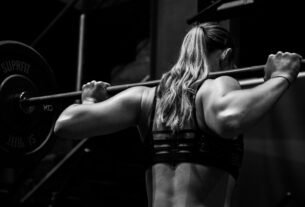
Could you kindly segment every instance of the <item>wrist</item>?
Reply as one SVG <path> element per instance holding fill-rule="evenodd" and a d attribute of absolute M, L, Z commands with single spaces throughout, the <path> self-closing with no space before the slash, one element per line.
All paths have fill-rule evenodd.
<path fill-rule="evenodd" d="M 291 81 L 289 80 L 290 79 L 285 76 L 281 75 L 277 75 L 273 76 L 269 79 L 280 78 L 284 80 L 288 83 L 288 89 L 290 87 L 291 83 Z"/>

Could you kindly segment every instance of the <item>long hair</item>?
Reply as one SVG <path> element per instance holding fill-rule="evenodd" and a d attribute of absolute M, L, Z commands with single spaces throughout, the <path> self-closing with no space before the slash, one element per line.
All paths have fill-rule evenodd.
<path fill-rule="evenodd" d="M 218 49 L 224 49 L 229 47 L 233 48 L 233 42 L 228 31 L 217 24 L 211 23 L 202 23 L 191 28 L 185 36 L 181 47 L 179 56 L 177 61 L 171 69 L 162 76 L 159 87 L 158 96 L 159 101 L 157 102 L 156 111 L 157 116 L 156 120 L 156 124 L 158 127 L 162 126 L 169 128 L 175 132 L 183 127 L 185 122 L 191 118 L 192 113 L 191 97 L 189 92 L 192 87 L 206 79 L 208 74 L 207 55 Z"/>

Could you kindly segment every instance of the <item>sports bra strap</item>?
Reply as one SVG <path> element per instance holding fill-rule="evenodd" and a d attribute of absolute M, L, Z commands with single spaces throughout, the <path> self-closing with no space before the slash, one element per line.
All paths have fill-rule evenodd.
<path fill-rule="evenodd" d="M 193 88 L 190 88 L 189 90 L 192 94 L 192 109 L 193 117 L 195 125 L 196 130 L 201 131 L 199 127 L 198 120 L 197 122 L 196 109 L 196 95 L 198 91 L 202 84 L 203 84 L 204 80 L 198 84 Z"/>
<path fill-rule="evenodd" d="M 150 121 L 149 125 L 150 124 L 149 128 L 150 132 L 152 132 L 154 119 L 155 115 L 155 111 L 156 107 L 157 96 L 158 86 L 156 86 L 154 96 L 152 107 L 151 113 L 150 116 Z"/>

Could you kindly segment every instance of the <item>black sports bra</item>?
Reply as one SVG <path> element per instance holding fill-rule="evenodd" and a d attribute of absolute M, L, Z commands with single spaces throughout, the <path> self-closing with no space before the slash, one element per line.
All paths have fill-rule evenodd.
<path fill-rule="evenodd" d="M 172 131 L 165 128 L 154 128 L 156 101 L 157 103 L 157 93 L 158 87 L 156 89 L 152 111 L 150 119 L 150 133 L 145 139 L 145 144 L 148 160 L 148 164 L 151 165 L 158 163 L 166 163 L 176 165 L 182 162 L 198 163 L 199 164 L 216 167 L 224 170 L 231 174 L 237 180 L 239 173 L 239 169 L 241 165 L 243 156 L 243 150 L 244 146 L 243 141 L 243 136 L 240 136 L 236 139 L 226 139 L 217 135 L 208 129 L 203 131 L 199 129 L 196 116 L 195 101 L 197 90 L 192 91 L 193 119 L 193 123 L 191 128 L 183 129 L 176 133 L 173 133 Z"/>

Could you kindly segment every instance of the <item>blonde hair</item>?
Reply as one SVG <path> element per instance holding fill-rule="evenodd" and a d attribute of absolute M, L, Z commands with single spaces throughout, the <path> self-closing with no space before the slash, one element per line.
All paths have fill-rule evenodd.
<path fill-rule="evenodd" d="M 191 97 L 189 91 L 196 85 L 203 81 L 209 73 L 206 60 L 208 54 L 218 49 L 223 49 L 234 46 L 228 31 L 216 24 L 212 23 L 204 23 L 192 27 L 184 38 L 180 51 L 178 60 L 171 70 L 166 73 L 162 76 L 158 92 L 158 100 L 156 108 L 156 115 L 157 113 L 156 123 L 157 127 L 164 126 L 174 131 L 177 131 L 183 127 L 185 122 L 191 118 L 192 114 L 192 108 Z"/>

